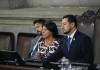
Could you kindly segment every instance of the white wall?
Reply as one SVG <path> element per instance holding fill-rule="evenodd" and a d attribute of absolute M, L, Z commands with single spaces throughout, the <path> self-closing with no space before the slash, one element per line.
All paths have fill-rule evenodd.
<path fill-rule="evenodd" d="M 80 5 L 83 6 L 99 6 L 100 8 L 100 0 L 80 0 Z"/>
<path fill-rule="evenodd" d="M 43 7 L 54 6 L 100 6 L 100 0 L 27 0 L 27 2 L 30 7 L 35 6 Z"/>
<path fill-rule="evenodd" d="M 75 6 L 79 5 L 79 4 L 78 0 L 68 0 L 70 1 L 66 0 L 40 0 L 42 1 L 38 0 L 27 0 L 28 4 L 28 5 L 33 6 L 31 5 L 36 6 L 40 6 L 41 8 L 41 6 L 45 7 L 52 6 L 67 6 L 70 5 L 68 6 L 73 5 L 77 5 Z"/>
<path fill-rule="evenodd" d="M 10 9 L 19 8 L 32 7 L 49 7 L 54 6 L 52 7 L 66 6 L 78 6 L 76 7 L 85 6 L 99 6 L 100 8 L 100 0 L 0 0 L 0 9 Z"/>
<path fill-rule="evenodd" d="M 0 9 L 7 8 L 9 8 L 9 4 L 8 0 L 0 0 Z"/>
<path fill-rule="evenodd" d="M 27 0 L 0 0 L 0 9 L 10 9 L 19 8 L 23 8 L 27 6 L 26 1 Z"/>

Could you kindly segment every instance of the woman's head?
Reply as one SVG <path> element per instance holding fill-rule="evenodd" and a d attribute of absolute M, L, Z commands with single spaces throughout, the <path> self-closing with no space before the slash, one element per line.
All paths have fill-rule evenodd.
<path fill-rule="evenodd" d="M 56 23 L 50 20 L 48 22 L 47 20 L 44 26 L 43 24 L 43 28 L 42 33 L 43 38 L 46 38 L 51 36 L 56 37 L 58 34 L 58 32 L 57 25 L 55 24 Z"/>

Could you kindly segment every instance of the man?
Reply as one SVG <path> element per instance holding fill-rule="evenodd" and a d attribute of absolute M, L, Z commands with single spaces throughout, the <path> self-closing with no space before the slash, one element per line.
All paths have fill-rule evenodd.
<path fill-rule="evenodd" d="M 38 19 L 33 22 L 33 24 L 37 32 L 37 34 L 41 35 L 42 31 L 42 28 L 45 23 L 45 20 L 41 18 L 42 19 Z"/>
<path fill-rule="evenodd" d="M 32 47 L 29 52 L 29 54 L 27 58 L 32 58 L 33 60 L 37 46 L 37 44 L 40 38 L 41 38 L 42 28 L 45 23 L 45 19 L 41 19 L 43 18 L 35 20 L 34 20 L 33 24 L 36 30 L 37 34 L 37 35 L 32 41 L 32 46 L 30 47 Z"/>
<path fill-rule="evenodd" d="M 68 60 L 72 62 L 83 63 L 87 63 L 92 64 L 93 62 L 93 49 L 92 45 L 93 46 L 89 37 L 86 35 L 78 31 L 77 26 L 77 21 L 75 16 L 73 15 L 65 15 L 64 17 L 63 15 L 62 22 L 62 27 L 64 34 L 65 34 L 67 35 L 63 38 L 61 43 L 60 46 L 57 51 L 53 54 L 44 62 L 44 66 L 46 66 L 48 62 L 55 62 L 62 58 L 63 56 L 67 58 L 68 59 L 70 59 Z"/>

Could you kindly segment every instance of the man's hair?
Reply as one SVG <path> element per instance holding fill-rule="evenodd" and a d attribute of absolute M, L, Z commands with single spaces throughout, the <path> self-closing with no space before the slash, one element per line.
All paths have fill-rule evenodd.
<path fill-rule="evenodd" d="M 75 24 L 76 29 L 77 27 L 77 21 L 76 16 L 72 15 L 67 15 L 63 16 L 63 19 L 66 18 L 68 18 L 68 22 L 72 23 L 73 21 Z"/>
<path fill-rule="evenodd" d="M 33 21 L 34 26 L 37 22 L 38 23 L 44 25 L 45 23 L 45 19 L 41 18 L 39 19 L 37 19 Z"/>

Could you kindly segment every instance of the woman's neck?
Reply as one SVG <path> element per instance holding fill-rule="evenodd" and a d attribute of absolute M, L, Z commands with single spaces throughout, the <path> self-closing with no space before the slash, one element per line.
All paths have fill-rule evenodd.
<path fill-rule="evenodd" d="M 51 36 L 52 37 L 49 37 L 45 39 L 45 43 L 46 45 L 50 45 L 55 39 L 55 38 Z"/>
<path fill-rule="evenodd" d="M 49 41 L 53 41 L 55 39 L 53 38 L 55 37 L 51 36 L 45 39 L 45 40 L 49 42 Z"/>

